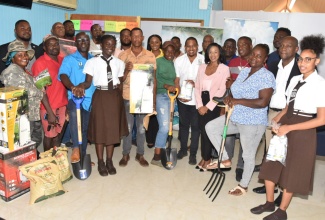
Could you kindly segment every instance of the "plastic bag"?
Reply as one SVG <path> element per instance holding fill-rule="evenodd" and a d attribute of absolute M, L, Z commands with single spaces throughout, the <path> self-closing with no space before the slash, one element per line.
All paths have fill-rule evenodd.
<path fill-rule="evenodd" d="M 285 163 L 287 151 L 287 139 L 286 135 L 282 136 L 280 136 L 274 135 L 270 141 L 270 143 L 267 154 L 266 159 L 266 161 L 278 161 L 284 165 L 285 167 Z"/>

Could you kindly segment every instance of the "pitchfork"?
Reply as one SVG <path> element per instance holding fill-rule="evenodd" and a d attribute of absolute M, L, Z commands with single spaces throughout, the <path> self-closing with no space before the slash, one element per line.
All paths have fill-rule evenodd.
<path fill-rule="evenodd" d="M 213 172 L 210 179 L 207 184 L 203 190 L 204 191 L 210 186 L 207 192 L 205 193 L 207 194 L 209 193 L 212 188 L 214 188 L 213 189 L 209 197 L 210 198 L 212 197 L 216 190 L 218 191 L 216 193 L 212 200 L 212 202 L 213 202 L 219 193 L 224 183 L 225 179 L 225 174 L 220 167 L 221 161 L 222 156 L 223 154 L 228 127 L 230 117 L 232 113 L 233 109 L 234 108 L 229 108 L 227 104 L 225 107 L 226 112 L 225 115 L 225 123 L 222 138 L 222 140 L 219 152 L 218 163 L 218 168 L 213 170 Z M 212 182 L 211 186 L 210 184 Z"/>

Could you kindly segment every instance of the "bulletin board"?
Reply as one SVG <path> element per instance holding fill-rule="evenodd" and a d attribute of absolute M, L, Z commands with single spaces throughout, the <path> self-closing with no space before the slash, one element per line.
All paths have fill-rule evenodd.
<path fill-rule="evenodd" d="M 111 33 L 118 33 L 123 29 L 125 28 L 132 29 L 135 27 L 140 27 L 140 17 L 138 16 L 121 16 L 101 15 L 79 14 L 71 14 L 70 19 L 74 24 L 74 26 L 76 31 L 90 31 L 90 27 L 94 24 L 99 24 L 101 27 L 103 31 Z"/>

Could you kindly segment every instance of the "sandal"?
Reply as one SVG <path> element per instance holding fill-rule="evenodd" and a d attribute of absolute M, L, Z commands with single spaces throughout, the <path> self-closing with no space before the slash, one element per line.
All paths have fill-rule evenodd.
<path fill-rule="evenodd" d="M 246 193 L 248 189 L 247 187 L 245 188 L 239 185 L 229 191 L 228 194 L 235 196 L 240 196 L 246 194 Z"/>
<path fill-rule="evenodd" d="M 215 161 L 207 165 L 207 169 L 217 169 L 219 166 L 219 165 L 218 161 Z M 220 164 L 220 169 L 223 170 L 230 170 L 231 168 L 231 164 L 229 165 L 225 165 L 225 164 L 221 162 Z"/>

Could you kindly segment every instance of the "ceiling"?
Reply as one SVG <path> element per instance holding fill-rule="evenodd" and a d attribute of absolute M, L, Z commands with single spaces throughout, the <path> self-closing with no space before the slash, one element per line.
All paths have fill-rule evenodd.
<path fill-rule="evenodd" d="M 296 0 L 296 1 L 292 9 L 290 11 L 289 7 L 291 0 L 247 0 L 243 1 L 235 0 L 223 0 L 223 10 L 234 11 L 258 11 L 279 12 L 286 10 L 289 12 L 315 13 L 325 13 L 325 0 Z"/>

